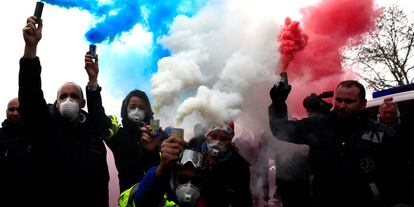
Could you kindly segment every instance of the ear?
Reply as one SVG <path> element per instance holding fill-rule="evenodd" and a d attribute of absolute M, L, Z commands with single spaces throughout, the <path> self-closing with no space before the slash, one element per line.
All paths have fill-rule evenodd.
<path fill-rule="evenodd" d="M 80 108 L 84 108 L 86 104 L 85 98 L 84 100 L 83 98 L 80 104 Z"/>
<path fill-rule="evenodd" d="M 367 101 L 365 98 L 361 103 L 361 109 L 365 109 L 366 107 Z"/>
<path fill-rule="evenodd" d="M 60 105 L 58 101 L 59 100 L 55 100 L 54 105 L 57 111 L 58 109 L 59 111 L 59 107 Z"/>

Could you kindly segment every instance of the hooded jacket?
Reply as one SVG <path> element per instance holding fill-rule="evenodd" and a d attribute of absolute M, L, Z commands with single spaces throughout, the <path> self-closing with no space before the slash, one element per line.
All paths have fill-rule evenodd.
<path fill-rule="evenodd" d="M 141 130 L 142 124 L 140 125 L 129 120 L 128 117 L 127 107 L 131 97 L 136 96 L 144 100 L 147 106 L 144 122 L 148 124 L 153 117 L 153 114 L 149 100 L 145 92 L 138 90 L 132 90 L 125 98 L 122 103 L 121 112 L 122 126 L 115 135 L 106 141 L 108 147 L 112 150 L 118 174 L 120 190 L 122 192 L 128 189 L 132 186 L 140 181 L 148 170 L 153 166 L 157 166 L 160 160 L 158 152 L 147 152 L 141 144 Z"/>

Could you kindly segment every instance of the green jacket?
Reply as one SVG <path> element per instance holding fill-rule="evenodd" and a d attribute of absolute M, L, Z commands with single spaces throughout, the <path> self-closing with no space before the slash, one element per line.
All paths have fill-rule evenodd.
<path fill-rule="evenodd" d="M 130 188 L 121 193 L 121 194 L 118 199 L 118 206 L 121 207 L 136 207 L 136 206 L 134 202 L 134 196 L 139 187 L 139 183 L 137 183 Z M 168 201 L 167 196 L 165 193 L 164 198 L 164 199 L 163 199 L 159 206 L 162 207 L 179 207 L 179 205 L 172 201 Z"/>

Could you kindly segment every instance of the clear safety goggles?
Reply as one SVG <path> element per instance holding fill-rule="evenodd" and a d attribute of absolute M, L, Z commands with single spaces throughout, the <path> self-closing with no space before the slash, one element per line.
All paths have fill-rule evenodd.
<path fill-rule="evenodd" d="M 181 157 L 177 162 L 178 165 L 183 166 L 188 163 L 191 163 L 195 169 L 204 169 L 205 167 L 204 157 L 203 153 L 190 149 L 184 149 L 184 150 L 181 155 Z"/>

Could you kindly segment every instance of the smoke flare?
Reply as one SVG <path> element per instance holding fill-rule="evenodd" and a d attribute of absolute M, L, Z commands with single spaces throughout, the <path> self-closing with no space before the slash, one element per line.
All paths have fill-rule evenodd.
<path fill-rule="evenodd" d="M 367 32 L 374 29 L 374 21 L 377 14 L 375 9 L 373 0 L 366 0 L 362 1 L 356 0 L 324 0 L 318 4 L 302 10 L 303 15 L 303 31 L 309 36 L 308 43 L 304 50 L 296 55 L 290 64 L 288 70 L 290 81 L 293 88 L 288 100 L 290 110 L 293 115 L 300 117 L 305 115 L 305 111 L 302 104 L 304 98 L 314 92 L 319 93 L 330 90 L 334 90 L 337 84 L 341 81 L 347 79 L 353 79 L 357 76 L 348 70 L 343 70 L 341 63 L 342 60 L 341 49 L 347 44 L 348 40 L 354 39 Z"/>
<path fill-rule="evenodd" d="M 293 59 L 296 53 L 304 49 L 307 43 L 308 39 L 308 35 L 304 34 L 301 29 L 300 27 L 300 23 L 297 21 L 292 21 L 289 17 L 285 19 L 285 21 L 284 28 L 282 28 L 281 33 L 279 37 L 279 40 L 281 45 L 279 49 L 281 53 L 282 57 L 281 61 L 282 63 L 282 71 L 286 71 L 289 65 L 289 64 Z"/>

